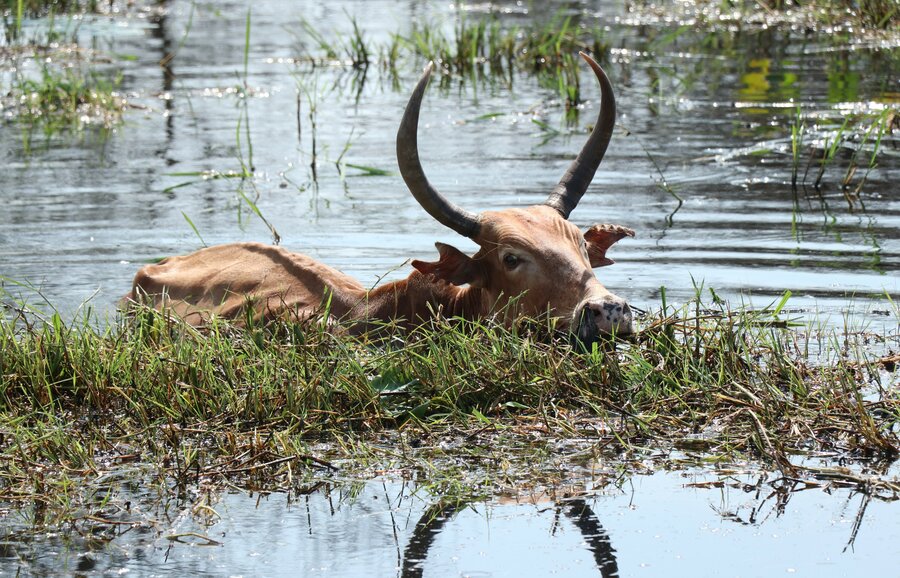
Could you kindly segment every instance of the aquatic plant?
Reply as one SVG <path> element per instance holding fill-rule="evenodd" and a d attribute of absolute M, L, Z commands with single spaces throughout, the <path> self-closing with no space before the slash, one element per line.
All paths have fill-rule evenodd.
<path fill-rule="evenodd" d="M 503 79 L 518 70 L 536 74 L 544 85 L 557 89 L 567 106 L 571 107 L 580 103 L 579 72 L 576 55 L 580 51 L 587 51 L 600 60 L 608 53 L 609 47 L 601 30 L 578 25 L 568 16 L 557 15 L 549 21 L 524 27 L 506 26 L 496 17 L 473 19 L 462 18 L 454 25 L 450 36 L 444 33 L 442 26 L 432 22 L 416 25 L 408 35 L 394 34 L 387 45 L 369 46 L 355 18 L 349 17 L 353 31 L 348 40 L 339 36 L 333 41 L 308 22 L 302 21 L 301 26 L 318 53 L 308 52 L 305 59 L 316 64 L 336 60 L 348 62 L 355 68 L 364 69 L 371 65 L 371 54 L 380 54 L 382 67 L 395 75 L 402 59 L 414 56 L 435 61 L 444 74 L 471 75 Z"/>
<path fill-rule="evenodd" d="M 88 318 L 67 324 L 56 314 L 44 315 L 8 296 L 3 299 L 6 313 L 0 324 L 0 455 L 7 467 L 0 471 L 0 501 L 41 504 L 45 514 L 65 519 L 90 512 L 92 486 L 76 480 L 128 464 L 150 470 L 163 494 L 205 484 L 225 483 L 255 489 L 276 489 L 340 465 L 344 475 L 373 468 L 428 469 L 447 452 L 436 442 L 415 450 L 402 440 L 410 437 L 453 440 L 462 435 L 470 452 L 480 432 L 493 432 L 490 443 L 509 443 L 504 460 L 523 460 L 523 477 L 534 452 L 516 441 L 524 428 L 548 442 L 572 437 L 586 441 L 585 451 L 626 455 L 645 446 L 681 448 L 709 460 L 753 460 L 798 479 L 819 474 L 793 457 L 826 450 L 849 463 L 856 458 L 896 458 L 900 449 L 900 398 L 897 394 L 899 336 L 860 330 L 831 334 L 796 325 L 784 311 L 789 294 L 766 310 L 732 309 L 713 294 L 713 304 L 696 300 L 678 309 L 664 308 L 646 318 L 641 332 L 631 341 L 595 345 L 587 352 L 553 336 L 552 324 L 537 319 L 512 327 L 454 319 L 434 322 L 407 334 L 385 325 L 377 336 L 357 338 L 341 335 L 335 322 L 276 323 L 239 328 L 219 322 L 200 332 L 152 310 L 138 309 L 116 326 Z M 452 486 L 455 475 L 449 469 L 442 479 Z M 871 478 L 868 491 L 877 491 L 878 478 Z M 385 448 L 384 439 L 396 439 L 394 449 Z"/>
<path fill-rule="evenodd" d="M 121 81 L 120 77 L 110 79 L 98 73 L 75 67 L 60 70 L 44 65 L 38 79 L 18 77 L 10 93 L 10 100 L 20 119 L 33 127 L 40 126 L 49 134 L 65 128 L 79 129 L 86 125 L 97 125 L 108 127 L 119 123 L 128 103 L 116 90 Z"/>
<path fill-rule="evenodd" d="M 794 9 L 803 11 L 828 24 L 845 24 L 849 16 L 856 20 L 859 24 L 880 29 L 894 28 L 898 27 L 898 17 L 900 17 L 900 5 L 894 0 L 762 0 L 751 4 L 758 4 L 770 10 L 783 11 Z"/>
<path fill-rule="evenodd" d="M 900 108 L 888 107 L 876 115 L 863 115 L 860 119 L 856 119 L 855 139 L 858 143 L 853 149 L 842 182 L 842 188 L 852 208 L 854 198 L 858 199 L 861 189 L 866 182 L 871 171 L 877 167 L 879 160 L 882 156 L 882 146 L 890 138 L 894 148 L 898 147 L 897 139 L 894 135 L 900 131 Z M 864 167 L 865 171 L 857 182 L 856 186 L 852 188 L 853 180 L 860 167 Z M 832 154 L 828 161 L 833 160 L 835 154 Z M 823 165 L 827 163 L 823 155 Z"/>
<path fill-rule="evenodd" d="M 22 14 L 30 16 L 43 16 L 51 13 L 60 14 L 67 14 L 87 12 L 96 12 L 105 4 L 112 4 L 109 2 L 101 2 L 97 0 L 10 0 L 9 5 L 14 8 L 17 15 Z"/>
<path fill-rule="evenodd" d="M 354 69 L 366 69 L 371 64 L 370 47 L 356 18 L 345 11 L 347 17 L 352 27 L 352 33 L 346 37 L 340 34 L 335 41 L 329 41 L 326 37 L 316 26 L 305 19 L 301 20 L 300 26 L 308 38 L 312 39 L 317 48 L 321 52 L 321 56 L 309 56 L 314 61 L 319 59 L 332 60 L 346 60 Z"/>
<path fill-rule="evenodd" d="M 833 123 L 819 118 L 814 126 L 808 126 L 814 121 L 807 118 L 798 106 L 791 127 L 790 145 L 792 161 L 791 184 L 795 188 L 799 185 L 811 186 L 817 190 L 826 185 L 826 173 L 836 177 L 851 209 L 860 201 L 860 193 L 870 174 L 898 143 L 897 134 L 900 130 L 897 110 L 889 106 L 877 111 L 847 115 Z M 806 166 L 801 175 L 800 170 L 804 157 Z"/>

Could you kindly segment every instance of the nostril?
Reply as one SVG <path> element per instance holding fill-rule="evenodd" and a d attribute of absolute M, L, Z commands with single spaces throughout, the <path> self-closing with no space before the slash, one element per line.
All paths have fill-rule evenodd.
<path fill-rule="evenodd" d="M 632 311 L 628 304 L 623 300 L 614 300 L 590 303 L 584 306 L 584 310 L 590 310 L 597 321 L 603 325 L 608 324 L 629 323 L 632 317 Z"/>
<path fill-rule="evenodd" d="M 603 302 L 605 303 L 591 304 L 590 306 L 597 316 L 608 321 L 613 322 L 619 320 L 622 316 L 627 314 L 627 305 L 620 302 Z"/>

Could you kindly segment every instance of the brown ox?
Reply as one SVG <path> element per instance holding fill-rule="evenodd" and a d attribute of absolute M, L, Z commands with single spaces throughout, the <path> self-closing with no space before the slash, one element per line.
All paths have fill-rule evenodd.
<path fill-rule="evenodd" d="M 369 290 L 354 279 L 311 258 L 279 247 L 255 243 L 238 243 L 205 248 L 187 256 L 175 256 L 142 268 L 134 279 L 132 297 L 146 299 L 156 308 L 170 310 L 193 325 L 205 324 L 212 314 L 240 321 L 248 313 L 256 318 L 284 317 L 301 319 L 322 313 L 324 299 L 329 299 L 329 314 L 351 322 L 353 331 L 364 331 L 373 322 L 397 320 L 410 327 L 437 313 L 475 319 L 501 310 L 505 316 L 549 314 L 559 319 L 559 326 L 576 334 L 583 341 L 592 342 L 601 334 L 632 332 L 632 315 L 627 302 L 605 289 L 591 269 L 611 264 L 605 253 L 613 243 L 634 233 L 625 227 L 597 224 L 583 233 L 567 219 L 588 187 L 607 148 L 615 122 L 615 100 L 609 79 L 591 57 L 582 54 L 597 76 L 602 93 L 598 120 L 580 153 L 543 205 L 472 214 L 456 206 L 434 189 L 425 176 L 418 157 L 417 130 L 420 106 L 433 66 L 427 66 L 408 103 L 397 135 L 398 168 L 413 196 L 430 215 L 444 225 L 479 244 L 480 250 L 471 258 L 450 245 L 436 243 L 440 257 L 437 262 L 412 261 L 413 271 L 408 278 Z"/>

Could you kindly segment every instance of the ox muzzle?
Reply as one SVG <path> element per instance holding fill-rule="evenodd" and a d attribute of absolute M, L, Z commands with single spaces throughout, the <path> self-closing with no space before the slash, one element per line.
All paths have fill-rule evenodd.
<path fill-rule="evenodd" d="M 589 347 L 594 343 L 605 337 L 630 335 L 633 331 L 633 317 L 631 309 L 625 300 L 609 293 L 601 298 L 586 300 L 576 309 L 571 327 L 573 336 L 578 341 L 585 347 Z"/>

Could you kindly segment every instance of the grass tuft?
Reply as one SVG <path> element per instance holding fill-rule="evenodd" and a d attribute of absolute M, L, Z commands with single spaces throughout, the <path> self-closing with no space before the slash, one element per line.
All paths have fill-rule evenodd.
<path fill-rule="evenodd" d="M 78 130 L 88 125 L 98 125 L 107 128 L 119 123 L 128 103 L 116 90 L 120 82 L 119 78 L 109 79 L 92 72 L 86 72 L 78 68 L 67 68 L 61 71 L 44 66 L 39 79 L 19 79 L 15 84 L 11 93 L 15 108 L 21 121 L 32 127 L 41 127 L 48 135 L 64 129 Z"/>

